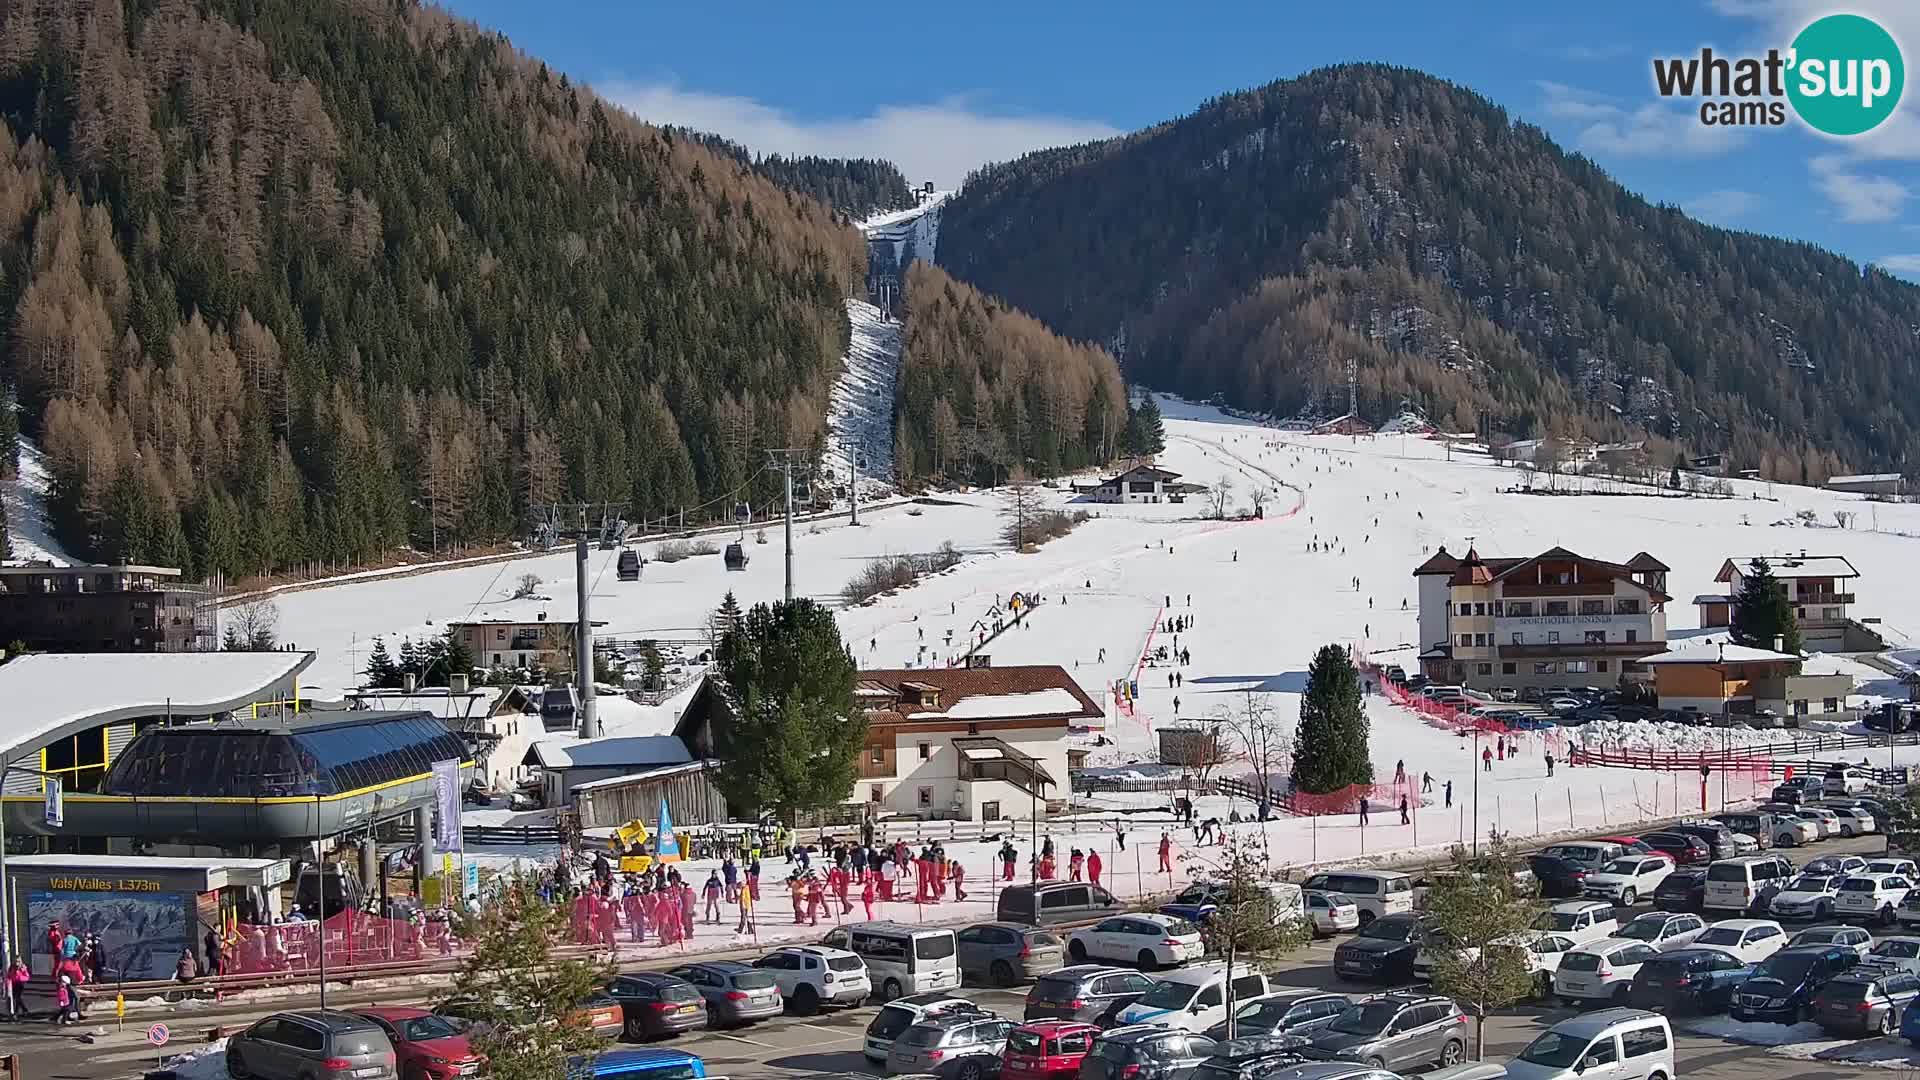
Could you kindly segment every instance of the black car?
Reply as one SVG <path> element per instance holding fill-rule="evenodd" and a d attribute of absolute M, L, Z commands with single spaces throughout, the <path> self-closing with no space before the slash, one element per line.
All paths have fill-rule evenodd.
<path fill-rule="evenodd" d="M 1233 1037 L 1237 1040 L 1253 1036 L 1281 1034 L 1310 1028 L 1337 1016 L 1352 1003 L 1345 995 L 1317 991 L 1301 990 L 1269 995 L 1235 1007 Z M 1227 1039 L 1227 1024 L 1223 1020 L 1206 1031 L 1211 1038 Z"/>
<path fill-rule="evenodd" d="M 1077 1080 L 1184 1080 L 1191 1071 L 1214 1052 L 1217 1043 L 1209 1037 L 1159 1025 L 1134 1025 L 1105 1032 L 1095 1041 L 1091 1050 L 1080 1062 Z"/>
<path fill-rule="evenodd" d="M 1153 979 L 1137 971 L 1107 965 L 1085 964 L 1061 968 L 1036 980 L 1026 998 L 1023 1020 L 1071 1020 L 1107 1027 L 1120 1011 L 1132 1004 L 1156 984 Z"/>
<path fill-rule="evenodd" d="M 1738 854 L 1738 848 L 1731 831 L 1718 822 L 1687 822 L 1667 826 L 1663 831 L 1696 837 L 1704 842 L 1709 849 L 1713 860 L 1731 858 Z"/>
<path fill-rule="evenodd" d="M 1650 898 L 1655 909 L 1699 913 L 1703 910 L 1705 884 L 1707 871 L 1703 869 L 1677 869 L 1661 881 Z"/>
<path fill-rule="evenodd" d="M 1584 896 L 1585 869 L 1561 857 L 1541 854 L 1528 855 L 1528 866 L 1537 883 L 1542 897 L 1555 899 L 1578 898 Z"/>
<path fill-rule="evenodd" d="M 706 1000 L 698 988 L 686 979 L 663 973 L 635 972 L 618 975 L 605 988 L 622 1009 L 625 1038 L 636 1040 L 667 1036 L 706 1026 L 708 1021 Z"/>
<path fill-rule="evenodd" d="M 1859 964 L 1861 957 L 1851 946 L 1802 946 L 1782 949 L 1755 966 L 1752 976 L 1739 988 L 1730 1005 L 1730 1015 L 1735 1020 L 1792 1024 L 1808 1016 L 1814 994 L 1829 980 Z"/>
<path fill-rule="evenodd" d="M 1342 943 L 1335 951 L 1334 968 L 1336 975 L 1342 979 L 1384 982 L 1406 982 L 1412 979 L 1414 961 L 1430 924 L 1428 917 L 1418 914 L 1404 913 L 1383 916 L 1374 920 L 1353 937 Z"/>
<path fill-rule="evenodd" d="M 1727 1010 L 1734 995 L 1752 974 L 1753 968 L 1726 951 L 1710 948 L 1689 948 L 1662 954 L 1642 965 L 1633 978 L 1629 991 L 1629 1002 L 1633 1007 L 1674 1014 L 1685 1013 L 1711 1014 Z"/>
<path fill-rule="evenodd" d="M 1189 1075 L 1190 1080 L 1257 1080 L 1279 1066 L 1300 1063 L 1305 1060 L 1298 1051 L 1308 1042 L 1300 1037 L 1257 1035 L 1237 1038 L 1214 1045 L 1212 1054 L 1198 1065 Z"/>

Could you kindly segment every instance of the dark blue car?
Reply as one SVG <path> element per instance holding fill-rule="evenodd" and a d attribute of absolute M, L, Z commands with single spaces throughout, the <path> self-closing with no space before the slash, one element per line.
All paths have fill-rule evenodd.
<path fill-rule="evenodd" d="M 1175 896 L 1173 900 L 1158 909 L 1160 913 L 1180 918 L 1199 925 L 1204 925 L 1226 896 L 1226 889 L 1222 884 L 1201 882 L 1193 884 Z"/>
<path fill-rule="evenodd" d="M 605 1078 L 623 1078 L 627 1080 L 702 1080 L 707 1076 L 703 1060 L 698 1056 L 682 1051 L 647 1048 L 611 1050 L 600 1054 L 593 1059 L 590 1072 L 582 1068 L 580 1059 L 572 1060 L 569 1074 L 576 1080 L 601 1080 Z"/>
<path fill-rule="evenodd" d="M 1745 964 L 1728 952 L 1711 948 L 1689 948 L 1663 954 L 1643 964 L 1632 980 L 1629 1003 L 1634 1007 L 1669 1013 L 1718 1013 L 1728 1009 L 1736 991 L 1753 976 L 1754 965 Z"/>
<path fill-rule="evenodd" d="M 1861 962 L 1858 952 L 1850 946 L 1799 946 L 1780 950 L 1756 965 L 1752 975 L 1740 988 L 1731 1002 L 1730 1015 L 1736 1021 L 1792 1024 L 1806 1017 L 1814 994 L 1830 980 Z"/>

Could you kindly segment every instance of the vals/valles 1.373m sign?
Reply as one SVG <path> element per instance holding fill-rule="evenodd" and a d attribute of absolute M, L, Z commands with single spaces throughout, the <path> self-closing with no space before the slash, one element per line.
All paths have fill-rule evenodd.
<path fill-rule="evenodd" d="M 1697 56 L 1655 58 L 1652 65 L 1656 90 L 1664 98 L 1699 98 L 1699 122 L 1709 126 L 1782 126 L 1792 114 L 1816 131 L 1835 136 L 1854 136 L 1873 130 L 1886 120 L 1900 101 L 1904 87 L 1904 62 L 1897 41 L 1878 23 L 1859 15 L 1834 13 L 1805 26 L 1787 49 L 1770 49 L 1758 56 L 1726 56 L 1704 47 Z"/>

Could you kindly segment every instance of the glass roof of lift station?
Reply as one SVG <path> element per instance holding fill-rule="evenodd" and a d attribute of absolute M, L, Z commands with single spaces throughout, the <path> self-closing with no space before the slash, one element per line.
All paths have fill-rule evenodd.
<path fill-rule="evenodd" d="M 147 728 L 115 759 L 102 787 L 102 793 L 113 796 L 235 798 L 273 798 L 347 795 L 430 774 L 433 761 L 469 759 L 464 742 L 435 717 L 423 712 L 321 712 L 271 719 Z"/>

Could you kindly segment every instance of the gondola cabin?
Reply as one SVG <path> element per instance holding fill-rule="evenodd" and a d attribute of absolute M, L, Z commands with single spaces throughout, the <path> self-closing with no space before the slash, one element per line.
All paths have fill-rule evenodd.
<path fill-rule="evenodd" d="M 739 542 L 733 542 L 728 545 L 724 552 L 724 560 L 727 571 L 743 571 L 747 568 L 749 557 L 744 548 L 743 544 Z"/>
<path fill-rule="evenodd" d="M 625 582 L 636 581 L 641 577 L 643 562 L 636 550 L 626 549 L 620 553 L 617 564 L 617 572 L 618 580 Z"/>

